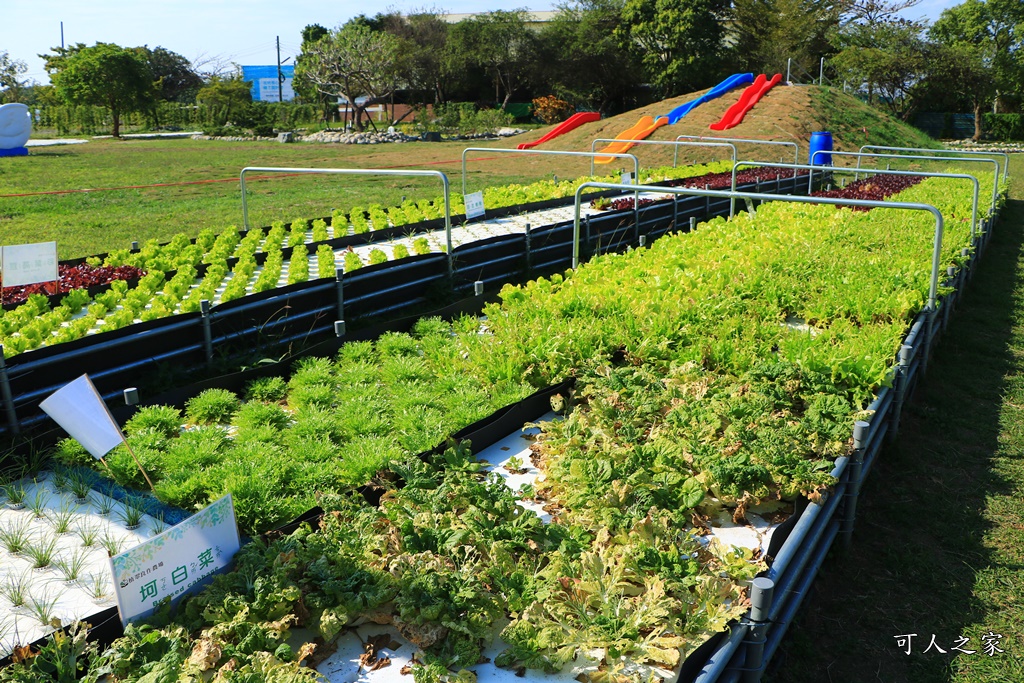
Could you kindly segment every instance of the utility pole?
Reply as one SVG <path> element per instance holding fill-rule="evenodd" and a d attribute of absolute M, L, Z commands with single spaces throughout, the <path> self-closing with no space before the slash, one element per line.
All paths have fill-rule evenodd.
<path fill-rule="evenodd" d="M 279 102 L 283 102 L 283 77 L 281 68 L 280 45 L 279 35 L 276 38 L 277 62 L 277 74 L 279 97 Z"/>
<path fill-rule="evenodd" d="M 64 38 L 64 34 L 63 21 L 61 21 L 60 24 L 61 44 L 61 48 L 64 49 L 65 45 Z"/>

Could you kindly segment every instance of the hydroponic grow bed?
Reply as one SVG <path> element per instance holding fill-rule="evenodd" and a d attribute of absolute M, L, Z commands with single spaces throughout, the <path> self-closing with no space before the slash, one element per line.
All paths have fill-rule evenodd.
<path fill-rule="evenodd" d="M 586 537 L 578 575 L 566 563 L 565 572 L 546 577 L 547 598 L 527 598 L 527 609 L 504 605 L 519 626 L 512 633 L 520 649 L 505 661 L 514 666 L 523 657 L 531 618 L 548 618 L 552 609 L 572 605 L 576 594 L 600 595 L 591 561 L 596 555 L 606 562 L 598 577 L 620 565 L 610 540 L 626 529 L 643 530 L 646 505 L 656 502 L 661 514 L 674 514 L 666 501 L 641 497 L 635 509 L 629 496 L 700 493 L 701 503 L 720 489 L 736 499 L 737 489 L 729 487 L 731 460 L 773 464 L 750 445 L 785 432 L 792 420 L 809 421 L 801 428 L 827 430 L 813 450 L 819 457 L 844 450 L 847 408 L 828 404 L 845 390 L 867 401 L 870 387 L 884 381 L 892 351 L 906 335 L 905 318 L 921 307 L 920 281 L 930 242 L 915 232 L 921 225 L 882 219 L 865 221 L 841 212 L 788 211 L 769 205 L 754 219 L 744 216 L 733 224 L 717 224 L 673 243 L 674 253 L 665 246 L 599 260 L 565 278 L 542 281 L 506 293 L 504 306 L 488 309 L 487 335 L 457 335 L 470 361 L 463 372 L 482 372 L 491 382 L 521 372 L 536 380 L 565 376 L 566 368 L 579 368 L 577 381 L 588 410 L 572 412 L 564 424 L 550 423 L 543 445 L 548 503 L 557 500 L 564 523 L 574 515 L 578 529 L 599 529 L 604 509 L 625 515 L 625 519 L 607 518 L 612 527 L 607 539 Z M 387 615 L 368 609 L 366 618 L 389 616 L 403 633 L 421 634 L 437 620 L 428 614 L 460 603 L 463 593 L 430 593 L 429 581 L 474 581 L 483 570 L 491 582 L 510 577 L 498 564 L 479 563 L 478 553 L 489 554 L 486 533 L 518 526 L 541 533 L 534 516 L 509 512 L 507 494 L 492 489 L 479 503 L 480 510 L 495 510 L 499 524 L 489 524 L 471 508 L 433 507 L 442 500 L 471 500 L 480 483 L 473 461 L 455 451 L 436 455 L 434 462 L 395 465 L 404 487 L 382 479 L 383 506 L 375 510 L 332 499 L 338 513 L 326 516 L 325 538 L 304 531 L 269 548 L 268 558 L 288 556 L 290 546 L 315 558 L 322 551 L 360 553 L 377 546 L 383 554 L 369 553 L 359 571 L 379 571 L 374 557 L 387 558 L 398 592 Z M 304 607 L 327 633 L 346 620 L 350 609 L 343 598 L 323 600 L 321 593 L 333 591 L 328 575 L 297 562 L 294 581 L 309 588 Z M 798 389 L 776 371 L 756 364 L 764 356 L 778 360 L 799 358 L 809 368 L 832 366 L 831 383 L 816 375 L 804 380 L 822 383 L 802 400 L 806 408 L 787 419 L 784 396 Z M 678 481 L 642 477 L 673 475 L 673 469 L 644 471 L 647 459 L 637 460 L 635 474 L 606 475 L 606 461 L 629 456 L 616 440 L 644 449 L 655 465 L 662 456 L 677 464 Z M 240 558 L 241 572 L 195 604 L 213 606 L 237 590 L 243 602 L 255 605 L 241 585 L 231 586 L 261 559 L 255 549 Z M 944 257 L 962 266 L 970 261 L 959 253 L 967 227 L 953 224 Z M 849 296 L 846 279 L 891 285 L 900 297 L 862 286 Z M 672 575 L 671 563 L 661 566 L 663 546 L 656 543 L 652 581 Z M 810 484 L 829 482 L 827 474 L 816 468 L 789 474 Z M 480 637 L 480 612 L 471 612 L 459 637 Z M 789 311 L 822 331 L 815 335 L 784 324 Z M 599 615 L 607 601 L 588 601 L 575 619 Z M 562 662 L 564 655 L 538 642 L 536 655 Z M 378 523 L 394 530 L 378 537 L 357 532 Z M 830 263 L 845 274 L 842 282 L 820 275 Z M 605 650 L 602 664 L 622 674 L 618 659 Z M 855 459 L 843 454 L 833 472 L 840 476 Z M 693 462 L 670 448 L 676 441 L 686 444 Z M 440 523 L 446 520 L 468 530 L 456 540 L 446 534 L 458 528 Z M 785 405 L 770 412 L 772 393 L 779 390 Z M 948 190 L 939 185 L 923 189 L 948 201 Z M 620 605 L 634 604 L 619 590 L 609 595 Z M 471 562 L 462 576 L 445 562 Z M 643 487 L 631 493 L 614 482 L 627 480 Z M 843 249 L 861 248 L 868 256 L 853 260 Z M 445 655 L 437 640 L 426 645 L 436 657 Z M 665 396 L 648 396 L 646 387 L 670 389 Z M 908 279 L 903 287 L 892 283 L 894 269 Z M 720 462 L 699 447 L 715 443 Z M 860 321 L 860 326 L 844 325 L 842 311 Z M 921 323 L 915 323 L 909 334 L 921 343 Z M 487 603 L 489 587 L 469 596 Z M 410 619 L 417 614 L 425 620 L 410 632 Z M 699 246 L 723 252 L 709 260 Z M 624 351 L 616 361 L 604 357 L 617 349 Z M 831 469 L 828 457 L 810 460 Z M 698 352 L 706 367 L 686 355 Z M 794 260 L 795 252 L 818 268 Z M 588 499 L 611 504 L 586 507 Z M 924 364 L 910 353 L 906 362 Z M 340 555 L 327 563 L 351 561 Z M 424 570 L 406 574 L 403 566 Z M 842 480 L 836 491 L 850 491 Z M 716 296 L 700 296 L 705 287 Z M 456 659 L 459 668 L 472 663 Z M 417 677 L 433 675 L 418 669 Z M 775 478 L 778 487 L 791 485 Z M 834 532 L 821 532 L 830 541 Z"/>
<path fill-rule="evenodd" d="M 10 482 L 3 487 L 4 507 L 0 508 L 0 615 L 0 658 L 9 654 L 15 645 L 30 643 L 52 631 L 55 622 L 65 624 L 89 617 L 99 610 L 113 605 L 114 593 L 111 582 L 108 558 L 132 547 L 167 528 L 167 521 L 147 514 L 142 499 L 128 498 L 118 500 L 91 488 L 87 479 L 61 472 L 43 472 L 35 479 Z"/>

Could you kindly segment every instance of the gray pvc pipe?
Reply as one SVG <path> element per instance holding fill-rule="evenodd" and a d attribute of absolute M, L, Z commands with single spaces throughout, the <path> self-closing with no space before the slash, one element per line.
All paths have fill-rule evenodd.
<path fill-rule="evenodd" d="M 968 163 L 992 163 L 994 167 L 994 181 L 990 216 L 995 214 L 998 198 L 999 163 L 993 159 L 955 159 L 950 157 L 932 156 L 910 156 L 906 155 L 833 151 L 819 150 L 812 153 L 811 158 L 812 166 L 815 157 L 819 154 L 828 153 L 837 156 L 844 156 L 861 158 L 866 157 L 913 160 L 925 160 L 956 161 Z M 814 169 L 824 169 L 825 167 L 818 165 Z"/>
<path fill-rule="evenodd" d="M 810 197 L 757 193 L 747 193 L 730 191 L 704 190 L 694 188 L 629 185 L 588 181 L 578 186 L 575 193 L 574 210 L 574 226 L 572 268 L 578 267 L 581 199 L 582 191 L 587 187 L 628 191 L 637 193 L 642 192 L 727 198 L 744 198 L 765 201 L 781 201 L 839 206 L 855 206 L 915 211 L 926 211 L 932 214 L 936 221 L 933 248 L 932 266 L 928 305 L 929 310 L 934 310 L 936 305 L 939 270 L 944 223 L 942 215 L 936 207 L 928 204 L 845 199 L 822 197 Z"/>
<path fill-rule="evenodd" d="M 691 146 L 720 147 L 728 146 L 732 148 L 732 162 L 736 161 L 736 144 L 713 142 L 674 142 L 671 140 L 626 140 L 616 137 L 599 137 L 590 142 L 590 151 L 593 152 L 598 142 L 631 142 L 634 144 L 671 144 L 675 146 L 672 158 L 672 165 L 674 169 L 679 160 L 679 147 L 684 145 Z M 590 174 L 594 176 L 594 160 L 590 159 Z M 637 178 L 638 183 L 641 178 Z"/>
<path fill-rule="evenodd" d="M 832 524 L 826 533 L 825 539 L 814 556 L 810 560 L 810 565 L 806 569 L 798 584 L 793 590 L 793 596 L 774 624 L 767 637 L 764 654 L 764 661 L 770 661 L 795 614 L 799 608 L 806 594 L 839 530 L 837 524 Z"/>
<path fill-rule="evenodd" d="M 864 145 L 858 151 L 862 153 L 869 149 L 887 151 L 927 152 L 932 155 L 947 154 L 956 154 L 978 156 L 990 156 L 994 157 L 998 156 L 1004 158 L 1003 175 L 1003 180 L 1006 181 L 1008 177 L 1008 169 L 1010 158 L 1009 153 L 968 150 L 960 150 L 944 149 L 938 150 L 926 148 L 902 147 L 897 147 L 877 145 Z M 947 157 L 950 159 L 955 159 L 958 157 Z"/>
<path fill-rule="evenodd" d="M 599 156 L 609 156 L 615 158 L 632 159 L 634 168 L 634 179 L 639 183 L 639 161 L 635 155 L 627 153 L 610 153 L 582 152 L 551 150 L 492 148 L 469 147 L 464 149 L 461 156 L 462 178 L 462 194 L 466 195 L 467 183 L 467 178 L 466 174 L 467 162 L 466 156 L 469 151 L 511 154 L 589 157 L 593 159 Z"/>
<path fill-rule="evenodd" d="M 718 680 L 723 673 L 749 631 L 750 624 L 746 622 L 741 622 L 734 625 L 727 641 L 713 653 L 704 667 L 695 678 L 693 683 L 711 683 Z"/>
<path fill-rule="evenodd" d="M 442 181 L 444 200 L 445 226 L 447 245 L 448 265 L 449 275 L 453 270 L 450 198 L 450 187 L 447 175 L 440 171 L 430 170 L 364 169 L 310 168 L 257 167 L 247 167 L 242 169 L 240 176 L 244 229 L 249 230 L 245 176 L 249 171 L 279 173 L 346 175 L 393 176 L 412 177 L 437 177 Z"/>
<path fill-rule="evenodd" d="M 940 177 L 946 178 L 963 179 L 971 181 L 973 185 L 973 211 L 971 227 L 971 233 L 972 245 L 976 235 L 977 219 L 979 204 L 980 183 L 977 178 L 969 174 L 903 171 L 886 169 L 862 169 L 858 170 L 868 173 L 905 176 Z M 748 161 L 737 161 L 734 165 L 732 177 L 731 189 L 736 192 L 737 172 L 740 167 L 790 168 L 800 170 L 810 170 L 808 185 L 808 191 L 811 192 L 813 171 L 823 167 L 809 164 L 788 164 Z"/>
<path fill-rule="evenodd" d="M 702 141 L 716 141 L 767 145 L 780 146 L 792 146 L 794 149 L 794 163 L 799 163 L 799 146 L 796 142 L 784 141 L 770 141 L 753 139 L 709 136 L 681 135 L 676 137 L 677 141 L 686 139 L 690 139 Z"/>

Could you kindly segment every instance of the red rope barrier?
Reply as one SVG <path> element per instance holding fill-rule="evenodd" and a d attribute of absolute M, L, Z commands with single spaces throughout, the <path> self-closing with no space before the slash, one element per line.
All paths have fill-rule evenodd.
<path fill-rule="evenodd" d="M 8 194 L 0 194 L 0 198 L 7 198 L 84 193 L 133 189 L 143 189 L 161 187 L 169 187 L 208 184 L 230 182 L 237 182 L 239 178 L 228 178 L 224 179 L 213 179 L 167 183 L 162 183 L 102 188 L 94 188 L 46 191 Z M 253 176 L 249 180 L 265 180 L 277 178 L 298 176 L 305 174 L 289 173 L 271 175 Z M 461 159 L 421 163 L 416 166 L 439 165 L 461 163 Z M 486 157 L 470 159 L 467 161 L 483 161 L 497 159 L 501 157 Z M 391 166 L 377 167 L 383 169 L 405 168 L 407 165 L 395 165 Z"/>

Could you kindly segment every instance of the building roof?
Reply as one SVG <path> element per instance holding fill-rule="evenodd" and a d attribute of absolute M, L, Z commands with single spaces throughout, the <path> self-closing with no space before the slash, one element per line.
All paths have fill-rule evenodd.
<path fill-rule="evenodd" d="M 526 10 L 527 20 L 527 24 L 551 22 L 558 13 L 557 11 L 532 11 Z M 448 23 L 455 23 L 478 16 L 486 14 L 486 12 L 479 12 L 475 13 L 461 13 L 443 14 L 439 15 L 442 20 Z"/>

